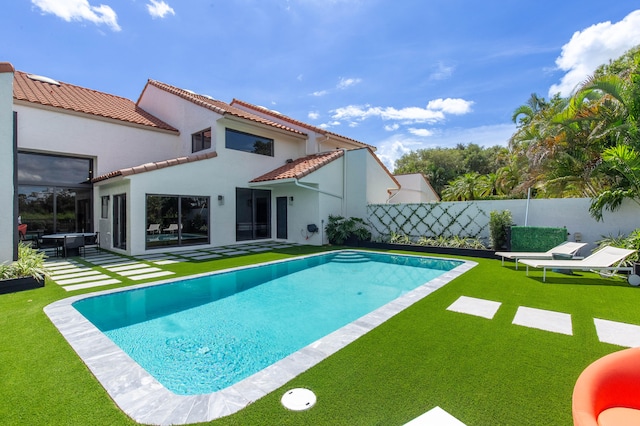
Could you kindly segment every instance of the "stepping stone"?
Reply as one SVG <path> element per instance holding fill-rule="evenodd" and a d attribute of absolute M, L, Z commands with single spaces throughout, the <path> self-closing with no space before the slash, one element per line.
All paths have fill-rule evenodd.
<path fill-rule="evenodd" d="M 572 326 L 571 315 L 569 314 L 520 306 L 517 311 L 512 324 L 553 332 L 569 335 L 573 335 L 572 330 Z"/>
<path fill-rule="evenodd" d="M 130 276 L 135 275 L 157 272 L 162 270 L 160 268 L 152 267 L 147 267 L 145 268 L 141 268 L 129 270 L 119 271 L 117 271 L 118 275 L 129 277 L 132 279 L 136 279 Z"/>
<path fill-rule="evenodd" d="M 203 254 L 198 256 L 193 256 L 192 259 L 197 260 L 204 260 L 222 257 L 222 255 L 220 254 L 211 253 L 207 254 Z"/>
<path fill-rule="evenodd" d="M 466 425 L 441 408 L 437 406 L 418 417 L 405 424 L 404 426 L 464 426 Z"/>
<path fill-rule="evenodd" d="M 597 334 L 600 341 L 604 343 L 608 343 L 628 347 L 636 347 L 640 346 L 640 326 L 624 323 L 599 319 L 595 318 L 594 322 Z"/>
<path fill-rule="evenodd" d="M 456 301 L 447 308 L 447 310 L 462 313 L 473 315 L 489 319 L 492 319 L 502 303 L 493 301 L 465 296 L 460 296 Z"/>
<path fill-rule="evenodd" d="M 59 280 L 63 280 L 71 278 L 75 278 L 84 276 L 97 275 L 101 272 L 90 269 L 87 270 L 82 270 L 84 271 L 79 270 L 79 272 L 68 273 L 64 273 L 59 275 L 54 275 L 50 276 L 51 279 L 57 282 Z"/>
<path fill-rule="evenodd" d="M 103 280 L 73 285 L 69 285 L 61 288 L 67 291 L 71 291 L 89 288 L 120 283 L 120 281 L 112 278 L 112 279 Z"/>
<path fill-rule="evenodd" d="M 179 263 L 183 262 L 184 260 L 176 258 L 172 258 L 174 259 L 166 259 L 158 261 L 153 261 L 152 263 L 159 265 L 166 265 L 170 264 Z"/>
<path fill-rule="evenodd" d="M 104 268 L 112 272 L 118 272 L 131 270 L 136 269 L 148 268 L 150 266 L 145 263 L 132 263 L 134 264 L 122 265 L 107 267 Z"/>
<path fill-rule="evenodd" d="M 97 274 L 99 275 L 94 275 L 74 278 L 56 281 L 58 285 L 64 286 L 68 284 L 73 284 L 84 283 L 90 281 L 94 281 L 103 279 L 107 279 L 112 278 L 108 276 L 103 274 Z"/>
<path fill-rule="evenodd" d="M 129 276 L 128 278 L 132 280 L 140 280 L 154 278 L 170 275 L 174 274 L 174 272 L 168 271 L 162 271 L 153 273 Z"/>

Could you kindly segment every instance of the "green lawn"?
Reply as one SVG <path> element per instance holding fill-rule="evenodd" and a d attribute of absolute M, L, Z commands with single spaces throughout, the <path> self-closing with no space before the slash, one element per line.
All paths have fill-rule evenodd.
<path fill-rule="evenodd" d="M 441 407 L 468 425 L 571 425 L 571 392 L 577 376 L 591 361 L 623 347 L 598 342 L 592 318 L 640 324 L 640 290 L 619 279 L 603 279 L 592 273 L 569 276 L 551 273 L 543 284 L 540 271 L 534 271 L 526 278 L 524 270 L 515 271 L 512 262 L 501 268 L 499 260 L 473 259 L 479 263 L 477 267 L 401 313 L 287 384 L 234 415 L 212 422 L 217 425 L 288 425 L 401 425 L 436 406 Z M 54 283 L 47 282 L 44 288 L 0 296 L 0 419 L 2 424 L 91 425 L 135 424 L 120 411 L 42 311 L 49 303 L 81 292 L 68 293 Z M 572 314 L 574 336 L 569 336 L 518 326 L 511 323 L 519 305 Z M 188 262 L 167 266 L 182 275 L 285 258 L 326 249 L 298 247 L 279 251 L 204 262 Z M 447 307 L 462 295 L 503 302 L 493 320 L 447 311 Z M 319 398 L 316 406 L 307 412 L 288 412 L 279 402 L 284 391 L 294 387 L 311 388 Z"/>

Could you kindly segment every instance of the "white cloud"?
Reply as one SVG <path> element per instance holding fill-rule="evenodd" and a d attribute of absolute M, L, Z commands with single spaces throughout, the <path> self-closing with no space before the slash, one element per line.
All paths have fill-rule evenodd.
<path fill-rule="evenodd" d="M 340 78 L 340 79 L 336 87 L 342 90 L 359 83 L 362 81 L 360 78 Z"/>
<path fill-rule="evenodd" d="M 312 93 L 313 96 L 319 97 L 324 96 L 328 94 L 328 91 L 324 90 L 320 90 L 322 91 L 317 91 Z"/>
<path fill-rule="evenodd" d="M 562 53 L 556 60 L 556 64 L 559 69 L 566 72 L 559 83 L 552 85 L 548 92 L 550 97 L 559 92 L 562 96 L 569 96 L 575 88 L 594 72 L 597 67 L 620 56 L 626 51 L 640 43 L 640 9 L 632 12 L 619 22 L 613 24 L 609 21 L 593 25 L 581 31 L 575 32 L 569 42 L 562 47 Z"/>
<path fill-rule="evenodd" d="M 312 120 L 317 120 L 319 117 L 320 116 L 318 112 L 313 111 L 308 113 L 308 118 Z"/>
<path fill-rule="evenodd" d="M 441 62 L 437 63 L 437 69 L 429 75 L 429 80 L 444 80 L 449 78 L 453 73 L 456 68 L 452 66 L 448 66 Z"/>
<path fill-rule="evenodd" d="M 120 31 L 121 29 L 117 22 L 117 15 L 113 9 L 107 5 L 91 6 L 87 0 L 32 0 L 32 4 L 39 8 L 44 14 L 52 14 L 68 22 L 75 21 L 88 21 L 98 25 L 105 24 L 114 31 Z"/>
<path fill-rule="evenodd" d="M 473 104 L 473 101 L 468 101 L 461 99 L 456 99 L 448 98 L 446 99 L 438 99 L 430 101 L 427 106 L 427 109 L 432 110 L 437 110 L 442 111 L 446 113 L 457 115 L 461 115 L 469 113 Z"/>
<path fill-rule="evenodd" d="M 389 124 L 384 126 L 384 129 L 387 131 L 394 131 L 400 128 L 399 124 L 395 123 L 391 124 Z"/>
<path fill-rule="evenodd" d="M 161 0 L 160 1 L 154 0 L 150 0 L 150 3 L 146 5 L 148 11 L 153 18 L 164 18 L 168 14 L 175 15 L 175 10 L 165 2 Z"/>
<path fill-rule="evenodd" d="M 332 110 L 334 120 L 353 120 L 362 121 L 372 117 L 377 117 L 386 121 L 397 121 L 403 124 L 422 123 L 431 123 L 431 124 L 445 120 L 447 114 L 463 115 L 470 112 L 473 102 L 460 99 L 438 99 L 430 101 L 426 108 L 416 107 L 407 107 L 399 109 L 392 107 L 373 107 L 369 105 L 350 105 Z"/>
<path fill-rule="evenodd" d="M 409 128 L 408 131 L 412 134 L 416 136 L 423 137 L 428 137 L 432 135 L 433 135 L 433 131 L 427 129 Z"/>

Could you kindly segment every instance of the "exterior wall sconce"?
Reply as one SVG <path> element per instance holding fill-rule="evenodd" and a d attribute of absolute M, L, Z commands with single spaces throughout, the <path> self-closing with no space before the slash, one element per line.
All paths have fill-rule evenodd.
<path fill-rule="evenodd" d="M 220 205 L 224 205 L 224 196 L 222 195 L 218 195 L 217 200 L 218 198 L 218 204 Z"/>
<path fill-rule="evenodd" d="M 293 205 L 294 199 L 293 195 L 292 197 L 291 195 L 289 198 L 289 205 Z"/>

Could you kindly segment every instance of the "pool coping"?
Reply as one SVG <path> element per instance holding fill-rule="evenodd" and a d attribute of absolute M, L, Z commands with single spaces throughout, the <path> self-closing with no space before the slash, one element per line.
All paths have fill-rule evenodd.
<path fill-rule="evenodd" d="M 43 308 L 46 314 L 122 411 L 138 423 L 164 425 L 207 422 L 236 413 L 251 403 L 281 387 L 291 380 L 402 311 L 476 266 L 477 262 L 462 259 L 434 257 L 439 260 L 456 260 L 463 264 L 427 282 L 341 328 L 325 336 L 257 373 L 229 387 L 212 393 L 186 396 L 176 394 L 168 390 L 123 351 L 72 306 L 75 301 L 91 297 L 152 286 L 167 284 L 177 281 L 289 261 L 285 259 L 206 273 L 73 296 L 55 302 Z M 298 259 L 342 252 L 373 252 L 369 250 L 353 250 L 349 249 L 323 252 L 294 258 Z M 403 256 L 424 258 L 429 256 L 397 254 Z"/>

